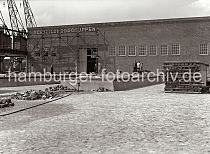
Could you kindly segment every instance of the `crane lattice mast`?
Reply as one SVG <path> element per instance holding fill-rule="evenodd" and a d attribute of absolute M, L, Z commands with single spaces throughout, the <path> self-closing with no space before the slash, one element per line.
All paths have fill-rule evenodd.
<path fill-rule="evenodd" d="M 1 11 L 0 9 L 0 20 L 2 24 L 2 27 L 6 27 L 6 24 Z"/>
<path fill-rule="evenodd" d="M 2 13 L 0 9 L 0 19 L 2 26 L 1 24 L 1 28 L 5 31 L 6 34 L 10 35 L 10 33 L 5 21 Z"/>
<path fill-rule="evenodd" d="M 15 2 L 15 0 L 7 0 L 8 6 L 9 15 L 10 19 L 11 25 L 12 30 L 17 31 L 25 31 L 24 25 L 21 19 L 21 17 L 17 8 L 17 6 Z"/>
<path fill-rule="evenodd" d="M 37 27 L 37 24 L 35 19 L 31 8 L 28 0 L 23 0 L 24 13 L 25 15 L 26 27 L 29 28 Z"/>

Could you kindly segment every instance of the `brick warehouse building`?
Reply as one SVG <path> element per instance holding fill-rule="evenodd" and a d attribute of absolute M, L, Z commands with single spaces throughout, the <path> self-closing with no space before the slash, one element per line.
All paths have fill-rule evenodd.
<path fill-rule="evenodd" d="M 91 24 L 69 25 L 60 26 L 38 27 L 29 30 L 30 38 L 28 43 L 29 49 L 29 56 L 30 64 L 29 64 L 31 71 L 41 71 L 45 68 L 49 71 L 52 65 L 54 68 L 55 72 L 75 71 L 82 72 L 94 72 L 97 66 L 99 68 L 105 67 L 110 71 L 115 72 L 117 69 L 132 73 L 135 61 L 141 61 L 144 65 L 144 69 L 152 71 L 156 71 L 156 69 L 162 69 L 162 66 L 165 61 L 199 61 L 209 64 L 210 62 L 209 48 L 210 42 L 210 17 L 195 17 L 193 18 L 185 18 L 167 19 L 155 20 L 133 21 L 120 22 L 100 23 Z"/>

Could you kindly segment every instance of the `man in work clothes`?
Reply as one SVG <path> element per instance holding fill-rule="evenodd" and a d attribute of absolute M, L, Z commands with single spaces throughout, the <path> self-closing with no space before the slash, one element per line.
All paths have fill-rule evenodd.
<path fill-rule="evenodd" d="M 141 65 L 140 61 L 138 61 L 137 64 L 137 72 L 140 73 Z"/>

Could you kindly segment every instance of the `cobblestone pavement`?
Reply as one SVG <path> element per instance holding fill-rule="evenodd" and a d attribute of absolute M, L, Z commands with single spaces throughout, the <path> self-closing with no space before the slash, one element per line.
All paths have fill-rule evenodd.
<path fill-rule="evenodd" d="M 100 93 L 77 95 L 73 95 L 69 97 L 51 104 L 0 119 L 0 153 L 5 154 L 61 154 L 65 153 L 67 154 L 88 153 L 86 154 L 102 153 L 113 154 L 111 153 L 128 154 L 136 153 L 149 154 L 204 154 L 210 153 L 210 95 L 206 94 L 202 95 L 184 94 L 167 94 L 163 93 L 163 85 L 149 87 L 130 91 L 109 93 Z"/>

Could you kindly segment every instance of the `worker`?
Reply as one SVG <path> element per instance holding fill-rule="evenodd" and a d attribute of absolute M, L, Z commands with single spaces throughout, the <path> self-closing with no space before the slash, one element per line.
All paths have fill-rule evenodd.
<path fill-rule="evenodd" d="M 140 61 L 138 61 L 137 64 L 137 72 L 140 73 L 141 65 Z"/>
<path fill-rule="evenodd" d="M 34 67 L 32 63 L 31 66 L 31 72 L 34 72 Z"/>
<path fill-rule="evenodd" d="M 140 73 L 144 72 L 143 71 L 143 63 L 141 63 L 140 66 Z"/>
<path fill-rule="evenodd" d="M 94 68 L 94 73 L 98 73 L 98 67 L 97 63 L 95 63 Z"/>
<path fill-rule="evenodd" d="M 133 72 L 137 72 L 137 62 L 135 61 Z"/>
<path fill-rule="evenodd" d="M 54 74 L 54 69 L 52 64 L 51 67 L 51 74 Z"/>
<path fill-rule="evenodd" d="M 98 72 L 100 75 L 101 71 L 101 63 L 98 63 Z"/>

